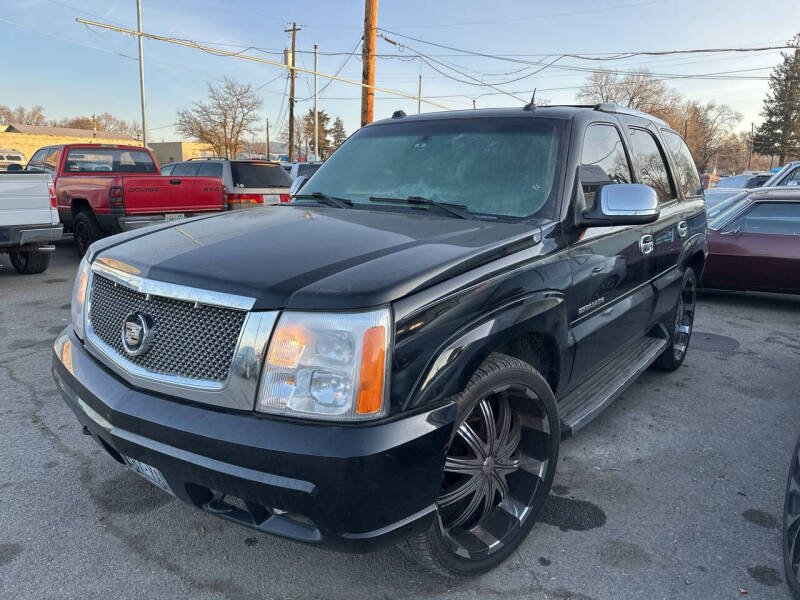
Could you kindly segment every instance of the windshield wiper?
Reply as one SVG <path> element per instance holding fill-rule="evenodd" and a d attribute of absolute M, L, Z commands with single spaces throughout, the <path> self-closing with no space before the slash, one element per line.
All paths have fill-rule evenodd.
<path fill-rule="evenodd" d="M 296 198 L 311 198 L 326 204 L 340 208 L 348 208 L 352 207 L 353 202 L 347 199 L 335 197 L 321 192 L 316 191 L 309 194 L 298 194 L 293 197 Z"/>
<path fill-rule="evenodd" d="M 380 202 L 401 203 L 434 206 L 459 218 L 471 220 L 477 217 L 468 211 L 466 206 L 462 205 L 432 200 L 421 196 L 410 196 L 404 199 L 402 198 L 380 197 L 369 197 L 369 202 Z"/>

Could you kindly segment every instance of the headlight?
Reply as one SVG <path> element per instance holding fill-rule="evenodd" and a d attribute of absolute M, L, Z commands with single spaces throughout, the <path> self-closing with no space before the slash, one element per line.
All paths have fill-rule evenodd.
<path fill-rule="evenodd" d="M 89 275 L 90 265 L 85 256 L 80 263 L 74 284 L 71 303 L 71 315 L 73 327 L 77 336 L 82 340 L 84 339 L 85 327 L 85 307 Z"/>
<path fill-rule="evenodd" d="M 389 309 L 356 313 L 319 313 L 283 312 L 270 340 L 257 402 L 257 411 L 291 416 L 342 421 L 354 421 L 377 418 L 386 414 L 391 321 Z"/>

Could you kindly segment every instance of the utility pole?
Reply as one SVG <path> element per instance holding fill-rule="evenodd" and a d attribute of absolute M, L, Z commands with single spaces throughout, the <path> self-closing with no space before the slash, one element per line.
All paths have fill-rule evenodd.
<path fill-rule="evenodd" d="M 362 83 L 368 86 L 374 86 L 375 76 L 375 61 L 377 18 L 377 0 L 365 0 L 364 37 L 363 35 L 362 54 L 363 67 L 362 74 Z M 374 92 L 373 87 L 362 87 L 361 127 L 373 122 Z"/>
<path fill-rule="evenodd" d="M 418 114 L 422 113 L 421 112 L 421 108 L 422 86 L 422 76 L 420 73 L 419 77 L 418 92 Z"/>
<path fill-rule="evenodd" d="M 146 110 L 144 72 L 143 60 L 142 29 L 141 0 L 137 0 L 137 16 L 138 46 L 139 64 L 140 86 L 141 103 L 142 125 L 142 138 L 143 146 L 147 147 L 148 142 L 147 135 Z"/>
<path fill-rule="evenodd" d="M 265 131 L 266 137 L 265 141 L 266 141 L 265 147 L 266 149 L 266 159 L 269 160 L 270 158 L 270 150 L 269 127 L 269 120 L 270 119 L 266 118 Z"/>
<path fill-rule="evenodd" d="M 296 34 L 299 30 L 293 21 L 291 29 L 283 30 L 287 33 L 292 33 L 290 64 L 290 87 L 289 110 L 289 162 L 294 161 L 295 124 L 294 119 L 295 87 L 295 50 Z"/>
<path fill-rule="evenodd" d="M 320 154 L 319 149 L 318 126 L 318 109 L 317 105 L 318 87 L 317 83 L 318 61 L 318 45 L 314 43 L 314 139 L 314 150 L 315 160 L 319 160 L 319 156 Z"/>
<path fill-rule="evenodd" d="M 751 163 L 754 141 L 754 125 L 751 121 L 751 131 L 749 143 L 748 164 L 748 170 L 752 169 L 751 168 Z"/>
<path fill-rule="evenodd" d="M 688 120 L 685 116 L 684 120 L 683 135 L 684 140 L 686 140 L 687 133 L 688 129 Z"/>
<path fill-rule="evenodd" d="M 476 109 L 476 100 L 474 99 L 472 99 L 473 109 Z"/>

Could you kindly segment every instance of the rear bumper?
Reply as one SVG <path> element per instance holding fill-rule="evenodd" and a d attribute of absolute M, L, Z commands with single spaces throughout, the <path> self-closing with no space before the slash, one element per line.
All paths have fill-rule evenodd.
<path fill-rule="evenodd" d="M 127 216 L 118 218 L 119 231 L 128 231 L 140 228 L 164 223 L 167 219 L 167 215 L 163 214 L 159 215 Z M 201 213 L 181 213 L 186 218 L 194 216 Z"/>
<path fill-rule="evenodd" d="M 228 411 L 181 402 L 131 388 L 92 358 L 69 327 L 56 340 L 52 372 L 63 399 L 99 444 L 119 462 L 125 455 L 158 469 L 177 498 L 227 520 L 287 538 L 349 552 L 370 551 L 399 541 L 430 526 L 435 517 L 434 501 L 440 485 L 442 465 L 455 414 L 452 404 L 386 423 L 367 426 L 343 426 L 283 421 L 248 412 Z"/>
<path fill-rule="evenodd" d="M 27 225 L 5 226 L 0 227 L 0 248 L 12 248 L 30 245 L 41 244 L 50 244 L 61 239 L 63 234 L 63 227 L 60 223 L 56 225 Z"/>

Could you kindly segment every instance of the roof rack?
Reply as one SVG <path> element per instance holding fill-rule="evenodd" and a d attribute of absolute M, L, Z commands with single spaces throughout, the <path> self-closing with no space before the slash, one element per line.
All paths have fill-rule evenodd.
<path fill-rule="evenodd" d="M 640 117 L 651 120 L 668 127 L 666 122 L 659 118 L 644 112 L 614 103 L 599 103 L 593 106 L 593 110 L 610 113 L 623 114 Z"/>
<path fill-rule="evenodd" d="M 202 156 L 198 157 L 193 157 L 186 159 L 187 161 L 198 160 L 230 160 L 226 158 L 218 156 Z"/>

